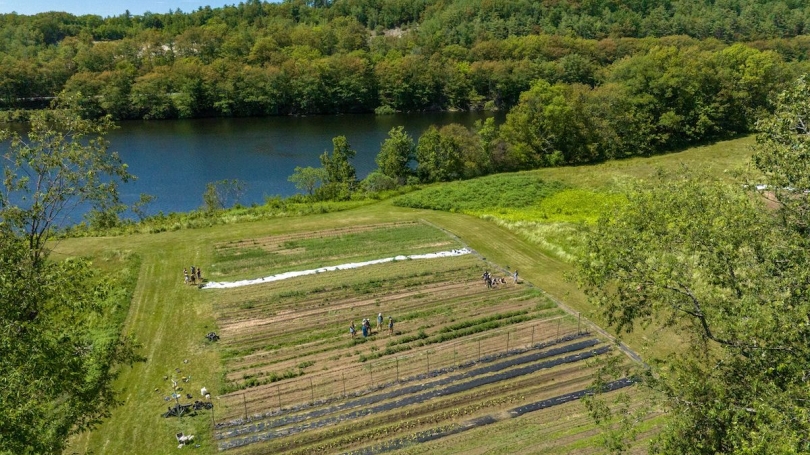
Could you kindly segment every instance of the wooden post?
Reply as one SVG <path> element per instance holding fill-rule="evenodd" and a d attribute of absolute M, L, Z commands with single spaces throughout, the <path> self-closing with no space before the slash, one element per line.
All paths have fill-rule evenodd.
<path fill-rule="evenodd" d="M 427 373 L 429 376 L 430 368 L 429 357 L 429 353 L 426 352 L 427 366 Z"/>
<path fill-rule="evenodd" d="M 248 416 L 246 401 L 246 395 L 247 394 L 243 393 L 243 400 L 245 415 L 245 419 L 247 422 Z"/>
<path fill-rule="evenodd" d="M 505 354 L 507 354 L 508 356 L 509 346 L 510 336 L 510 332 L 507 332 L 507 336 L 506 347 Z"/>

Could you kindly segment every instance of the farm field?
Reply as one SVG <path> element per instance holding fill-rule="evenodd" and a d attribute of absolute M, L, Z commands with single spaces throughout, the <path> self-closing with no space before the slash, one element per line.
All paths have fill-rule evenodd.
<path fill-rule="evenodd" d="M 125 403 L 96 431 L 75 439 L 70 449 L 76 453 L 115 453 L 123 447 L 122 437 L 134 441 L 128 453 L 166 453 L 177 450 L 174 433 L 194 434 L 199 452 L 264 453 L 275 451 L 298 453 L 349 451 L 369 453 L 409 448 L 414 441 L 437 439 L 501 420 L 520 407 L 551 401 L 576 402 L 590 382 L 594 367 L 587 359 L 618 354 L 523 276 L 518 285 L 510 278 L 488 289 L 480 277 L 485 270 L 506 279 L 510 272 L 483 258 L 478 252 L 430 259 L 408 259 L 242 287 L 206 290 L 183 284 L 181 270 L 188 264 L 205 264 L 203 273 L 209 280 L 223 282 L 278 273 L 403 255 L 458 250 L 468 245 L 424 217 L 442 214 L 389 207 L 381 212 L 365 211 L 363 224 L 340 221 L 332 214 L 304 220 L 313 224 L 300 231 L 283 223 L 248 223 L 225 229 L 198 230 L 207 242 L 181 242 L 177 233 L 132 237 L 129 251 L 151 265 L 143 267 L 128 325 L 137 327 L 148 360 L 123 372 L 121 381 L 127 384 Z M 201 386 L 211 391 L 214 411 L 200 410 L 193 416 L 163 418 L 159 416 L 175 404 L 198 400 Z M 75 239 L 60 245 L 61 253 L 108 251 L 100 240 Z M 464 216 L 469 227 L 495 228 L 491 223 Z M 363 317 L 372 320 L 372 333 L 364 338 L 359 328 Z M 214 329 L 222 338 L 215 343 L 203 336 Z M 172 399 L 172 380 L 179 381 L 178 400 Z M 349 322 L 354 322 L 358 332 L 354 339 L 348 333 Z M 394 317 L 394 334 L 387 331 L 387 316 Z M 380 330 L 375 323 L 379 312 L 386 318 Z M 122 243 L 107 239 L 119 249 Z"/>
<path fill-rule="evenodd" d="M 563 256 L 548 253 L 527 231 L 480 213 L 468 214 L 406 208 L 384 201 L 345 211 L 120 237 L 64 239 L 56 247 L 56 257 L 89 256 L 105 269 L 117 266 L 107 258 L 132 257 L 141 265 L 124 334 L 137 337 L 147 360 L 122 370 L 118 383 L 122 402 L 96 430 L 73 438 L 66 454 L 151 454 L 176 453 L 175 433 L 195 434 L 196 453 L 316 452 L 487 453 L 597 453 L 600 433 L 577 399 L 544 409 L 537 405 L 579 392 L 589 384 L 600 359 L 618 353 L 589 322 L 601 320 L 568 276 L 573 268 Z M 676 154 L 594 166 L 535 171 L 539 178 L 563 181 L 573 189 L 608 190 L 614 182 L 718 155 L 721 159 L 707 168 L 732 169 L 746 160 L 749 137 Z M 183 284 L 182 269 L 198 264 L 209 281 L 234 281 L 351 262 L 456 249 L 468 246 L 475 254 L 425 260 L 400 260 L 368 267 L 324 273 L 241 288 L 200 290 Z M 172 379 L 197 400 L 201 386 L 211 391 L 214 409 L 178 419 L 160 417 L 171 403 Z M 674 344 L 670 334 L 638 332 L 622 338 L 644 357 L 646 350 Z M 486 268 L 501 277 L 518 268 L 522 283 L 487 289 L 479 278 Z M 350 339 L 347 326 L 353 320 L 359 331 L 361 318 L 371 318 L 374 335 Z M 395 335 L 377 332 L 375 317 L 379 313 L 395 318 Z M 639 436 L 638 448 L 661 416 L 654 416 Z M 214 344 L 203 336 L 213 330 L 223 338 Z M 588 359 L 571 357 L 595 351 L 602 352 Z M 539 409 L 520 414 L 528 405 Z M 595 343 L 575 349 L 580 342 Z"/>
<path fill-rule="evenodd" d="M 514 409 L 548 400 L 576 400 L 592 379 L 586 359 L 611 353 L 611 347 L 583 331 L 579 321 L 563 311 L 531 284 L 506 279 L 507 271 L 491 270 L 503 282 L 486 287 L 480 275 L 492 267 L 475 253 L 458 256 L 418 260 L 401 260 L 357 269 L 343 270 L 236 288 L 204 290 L 213 294 L 225 372 L 219 419 L 214 436 L 219 450 L 233 449 L 238 453 L 357 451 L 364 454 L 385 451 L 496 421 L 492 415 L 527 412 Z M 433 226 L 414 221 L 271 237 L 215 245 L 216 261 L 211 270 L 228 270 L 235 278 L 269 271 L 290 270 L 394 255 L 460 249 L 465 246 Z M 369 336 L 359 334 L 362 319 L 372 320 Z M 388 316 L 395 318 L 393 333 L 386 327 Z M 359 332 L 353 338 L 347 331 L 352 322 Z M 384 315 L 379 327 L 376 315 Z"/>

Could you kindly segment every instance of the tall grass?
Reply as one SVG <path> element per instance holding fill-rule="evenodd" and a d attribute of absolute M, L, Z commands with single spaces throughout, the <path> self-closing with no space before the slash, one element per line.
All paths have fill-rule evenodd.
<path fill-rule="evenodd" d="M 564 184 L 553 181 L 545 181 L 528 173 L 509 173 L 489 176 L 473 180 L 445 183 L 401 196 L 394 199 L 393 204 L 398 206 L 468 213 L 496 208 L 501 209 L 513 209 L 530 207 L 564 189 Z"/>

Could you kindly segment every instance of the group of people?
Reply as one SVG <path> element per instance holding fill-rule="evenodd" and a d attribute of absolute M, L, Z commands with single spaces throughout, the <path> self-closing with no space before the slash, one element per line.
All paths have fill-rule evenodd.
<path fill-rule="evenodd" d="M 184 279 L 184 284 L 195 284 L 199 281 L 202 284 L 202 279 L 201 268 L 192 265 L 190 275 L 186 268 L 183 269 Z"/>
<path fill-rule="evenodd" d="M 372 334 L 370 321 L 367 317 L 362 320 L 361 327 L 362 333 L 364 337 L 368 337 Z M 379 313 L 377 317 L 377 328 L 378 334 L 383 326 L 384 319 L 382 313 Z M 388 318 L 388 325 L 389 335 L 393 335 L 394 331 L 394 320 L 390 315 Z M 355 338 L 357 333 L 354 322 L 352 321 L 349 327 L 349 332 L 352 338 Z"/>
<path fill-rule="evenodd" d="M 506 284 L 506 277 L 494 277 L 487 269 L 482 276 L 482 280 L 489 289 L 496 285 L 501 284 Z M 516 269 L 513 274 L 514 283 L 517 284 L 518 282 L 518 272 Z"/>

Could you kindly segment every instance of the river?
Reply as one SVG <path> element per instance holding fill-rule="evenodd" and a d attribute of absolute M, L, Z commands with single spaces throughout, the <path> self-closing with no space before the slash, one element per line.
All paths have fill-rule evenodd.
<path fill-rule="evenodd" d="M 238 179 L 246 183 L 246 191 L 239 202 L 244 205 L 262 204 L 267 196 L 290 196 L 297 192 L 293 184 L 287 181 L 296 166 L 320 167 L 319 156 L 325 151 L 332 152 L 332 138 L 344 134 L 357 154 L 353 162 L 359 179 L 364 178 L 377 167 L 374 160 L 391 127 L 402 126 L 416 140 L 431 125 L 439 126 L 455 123 L 470 127 L 477 120 L 485 118 L 492 113 L 445 112 L 378 116 L 371 114 L 329 116 L 170 120 L 162 121 L 123 121 L 119 128 L 109 133 L 110 149 L 118 152 L 137 180 L 122 186 L 121 193 L 124 202 L 130 204 L 136 201 L 141 193 L 153 194 L 157 198 L 149 207 L 148 214 L 191 211 L 202 206 L 202 196 L 207 183 L 227 179 Z"/>

